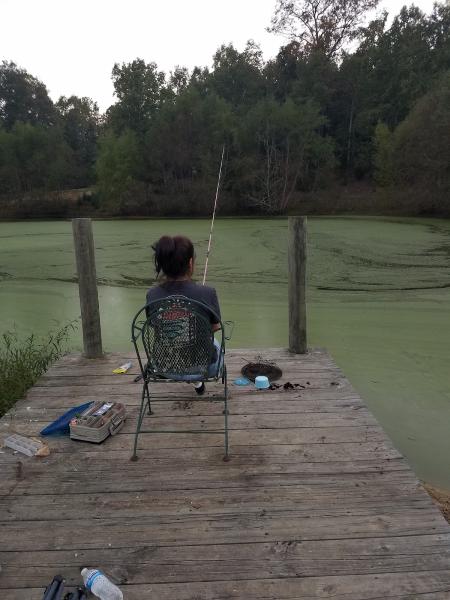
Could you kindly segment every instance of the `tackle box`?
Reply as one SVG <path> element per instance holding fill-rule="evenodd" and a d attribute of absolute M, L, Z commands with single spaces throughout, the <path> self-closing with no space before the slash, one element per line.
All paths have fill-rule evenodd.
<path fill-rule="evenodd" d="M 122 403 L 96 401 L 80 415 L 70 421 L 70 438 L 78 440 L 100 443 L 106 439 L 109 435 L 115 435 L 122 427 L 126 418 L 125 407 Z"/>

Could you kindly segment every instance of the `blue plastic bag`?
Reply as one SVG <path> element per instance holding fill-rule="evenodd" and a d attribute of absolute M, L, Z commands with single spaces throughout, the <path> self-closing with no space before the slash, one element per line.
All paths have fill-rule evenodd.
<path fill-rule="evenodd" d="M 69 423 L 70 424 L 71 419 L 83 412 L 93 404 L 93 401 L 86 403 L 81 405 L 70 409 L 57 419 L 42 430 L 41 429 L 40 435 L 44 436 L 56 434 L 68 434 L 70 431 Z"/>

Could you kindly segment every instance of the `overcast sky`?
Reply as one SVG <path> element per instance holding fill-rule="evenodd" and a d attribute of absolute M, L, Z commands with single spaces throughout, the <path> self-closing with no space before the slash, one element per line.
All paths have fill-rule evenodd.
<path fill-rule="evenodd" d="M 45 83 L 54 101 L 61 95 L 88 96 L 97 101 L 103 111 L 114 101 L 110 72 L 115 62 L 128 62 L 137 57 L 156 62 L 161 69 L 168 72 L 178 65 L 189 67 L 210 65 L 213 54 L 220 44 L 232 42 L 241 51 L 249 38 L 261 44 L 265 59 L 275 56 L 284 39 L 266 32 L 276 0 L 70 0 L 0 0 L 1 29 L 0 40 L 0 59 L 12 60 Z M 406 2 L 400 0 L 382 1 L 380 6 L 395 15 Z M 416 0 L 415 4 L 427 13 L 432 10 L 433 0 Z"/>

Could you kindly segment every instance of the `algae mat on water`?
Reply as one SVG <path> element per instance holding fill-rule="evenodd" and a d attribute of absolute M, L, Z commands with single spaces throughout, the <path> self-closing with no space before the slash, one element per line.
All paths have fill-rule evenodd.
<path fill-rule="evenodd" d="M 448 364 L 450 353 L 450 222 L 442 220 L 375 218 L 314 218 L 309 220 L 309 344 L 328 348 L 400 449 L 410 460 L 419 476 L 435 484 L 450 488 L 450 471 L 447 458 L 450 454 L 450 371 Z M 232 343 L 234 347 L 284 346 L 287 342 L 287 221 L 283 219 L 221 219 L 216 222 L 213 251 L 210 260 L 209 283 L 217 287 L 224 317 L 236 322 Z M 54 323 L 64 323 L 78 316 L 79 310 L 70 222 L 0 222 L 0 332 L 17 325 L 19 331 L 45 333 Z M 194 239 L 200 273 L 209 233 L 209 220 L 99 221 L 94 224 L 103 334 L 106 349 L 130 349 L 129 323 L 134 313 L 144 301 L 146 287 L 154 282 L 150 246 L 162 233 L 184 233 Z M 74 339 L 75 346 L 80 344 L 80 333 Z"/>

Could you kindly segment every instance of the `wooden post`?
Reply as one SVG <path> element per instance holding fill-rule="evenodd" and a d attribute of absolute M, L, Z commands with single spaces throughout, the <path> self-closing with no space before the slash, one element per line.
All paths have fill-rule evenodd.
<path fill-rule="evenodd" d="M 87 218 L 76 218 L 72 222 L 79 288 L 79 292 L 83 333 L 84 355 L 88 358 L 98 358 L 103 356 L 97 285 L 95 259 L 94 243 L 91 219 Z"/>
<path fill-rule="evenodd" d="M 289 351 L 296 354 L 303 354 L 307 353 L 306 308 L 306 225 L 307 221 L 306 217 L 296 216 L 288 219 L 289 228 L 288 245 L 288 285 L 289 307 Z"/>

